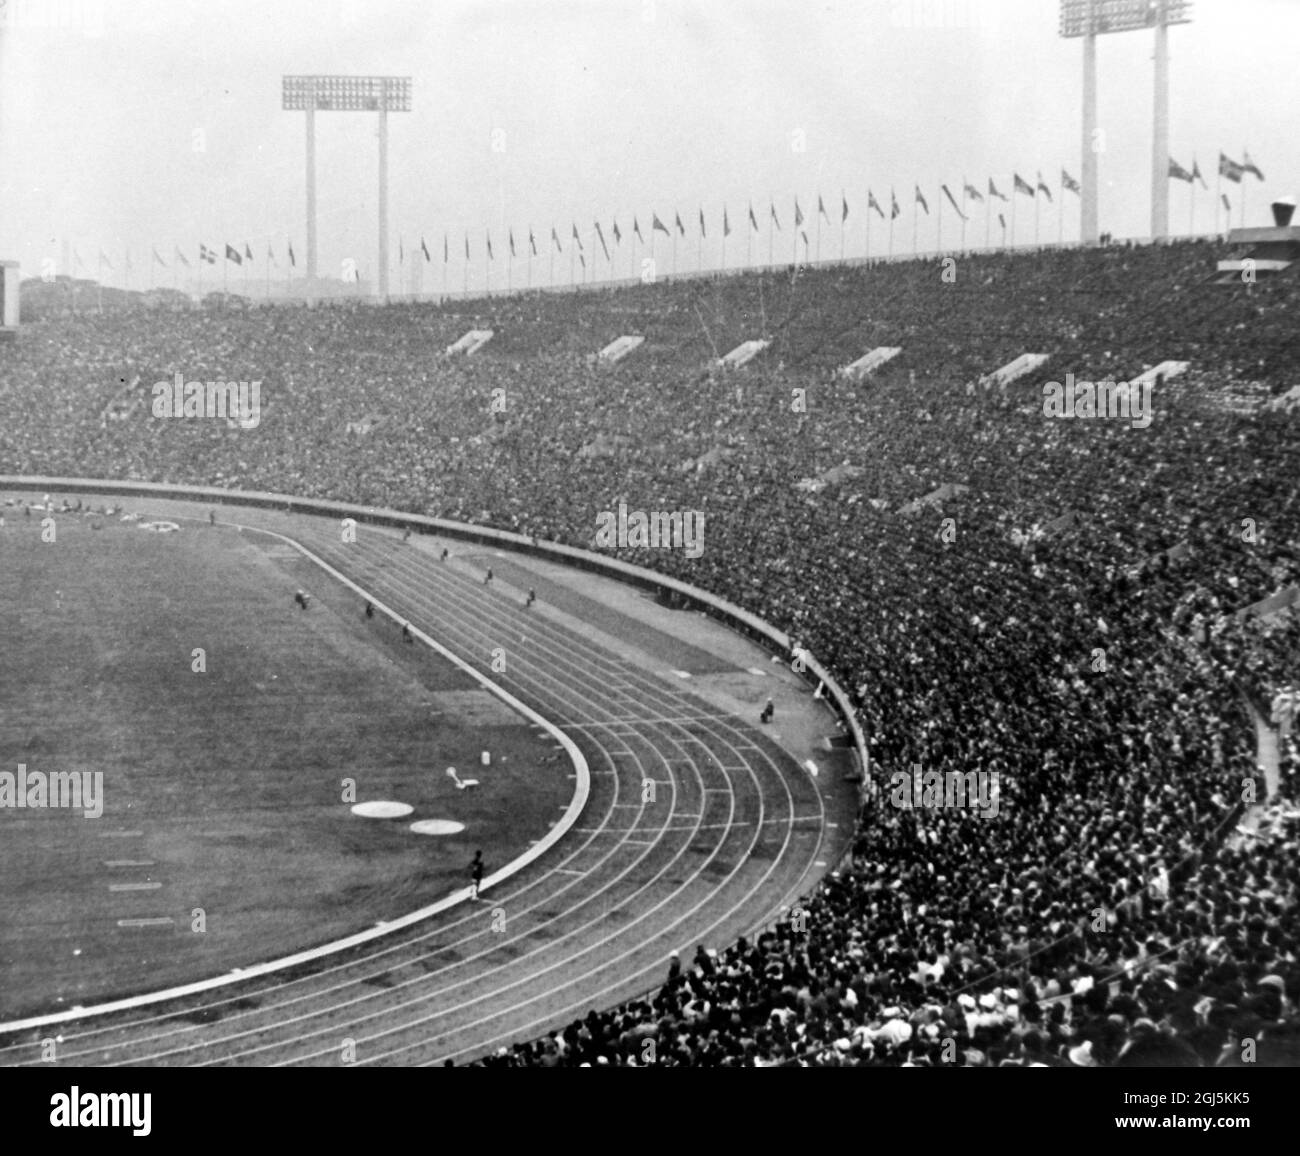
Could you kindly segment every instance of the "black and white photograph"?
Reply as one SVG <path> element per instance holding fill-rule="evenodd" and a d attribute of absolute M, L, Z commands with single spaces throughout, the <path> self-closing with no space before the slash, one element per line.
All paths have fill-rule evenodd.
<path fill-rule="evenodd" d="M 615 1137 L 591 1118 L 697 1068 L 687 1092 L 738 1122 L 803 1112 L 807 1082 L 765 1099 L 725 1068 L 859 1068 L 872 1074 L 809 1077 L 825 1097 L 963 1137 L 956 1121 L 1005 1102 L 1035 1134 L 1175 1146 L 1295 1120 L 1283 1070 L 1300 1067 L 1300 96 L 1298 0 L 0 0 L 0 1067 L 7 1117 L 31 1139 L 180 1141 L 218 1103 L 306 1105 L 298 1144 L 364 1136 L 414 1108 L 431 1138 L 496 1118 L 539 1140 L 560 1124 Z M 487 1072 L 634 1068 L 588 1110 L 585 1075 L 564 1091 Z M 1059 1068 L 1057 1075 L 928 1075 L 902 1068 Z M 250 1122 L 216 1113 L 211 1139 L 252 1135 Z"/>

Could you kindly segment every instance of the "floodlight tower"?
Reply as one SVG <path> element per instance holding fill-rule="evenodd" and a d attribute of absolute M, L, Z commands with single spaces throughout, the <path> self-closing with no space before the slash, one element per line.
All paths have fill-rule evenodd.
<path fill-rule="evenodd" d="M 378 264 L 379 270 L 378 291 L 382 300 L 388 296 L 388 233 L 387 206 L 388 184 L 388 111 L 409 112 L 411 108 L 411 77 L 362 77 L 333 75 L 287 76 L 282 77 L 282 106 L 284 110 L 305 111 L 306 126 L 307 276 L 314 281 L 317 269 L 315 161 L 315 111 L 377 111 L 379 115 L 379 177 L 378 200 L 379 225 Z"/>
<path fill-rule="evenodd" d="M 1153 239 L 1160 240 L 1168 235 L 1169 125 L 1168 98 L 1168 29 L 1171 24 L 1190 23 L 1191 0 L 1060 0 L 1060 36 L 1084 39 L 1081 222 L 1082 242 L 1095 244 L 1098 238 L 1098 199 L 1097 154 L 1101 146 L 1096 123 L 1096 35 L 1150 28 L 1155 29 L 1151 231 Z"/>

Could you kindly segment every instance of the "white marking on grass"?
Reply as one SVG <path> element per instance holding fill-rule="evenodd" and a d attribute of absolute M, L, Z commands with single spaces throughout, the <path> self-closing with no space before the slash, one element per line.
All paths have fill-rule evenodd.
<path fill-rule="evenodd" d="M 151 918 L 121 919 L 116 921 L 116 926 L 124 928 L 140 928 L 158 926 L 165 926 L 174 924 L 174 919 L 170 917 L 155 917 Z"/>
<path fill-rule="evenodd" d="M 137 860 L 113 860 L 104 862 L 105 866 L 111 868 L 136 867 L 146 867 L 155 865 L 153 861 Z"/>
<path fill-rule="evenodd" d="M 155 890 L 161 888 L 162 882 L 145 882 L 143 883 L 132 883 L 110 884 L 108 888 L 110 892 L 126 892 Z"/>

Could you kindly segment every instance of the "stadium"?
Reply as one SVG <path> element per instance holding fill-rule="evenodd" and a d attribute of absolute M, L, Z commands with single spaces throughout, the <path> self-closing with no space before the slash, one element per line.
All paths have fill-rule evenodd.
<path fill-rule="evenodd" d="M 816 189 L 693 212 L 664 205 L 574 222 L 466 225 L 463 268 L 455 228 L 406 226 L 389 252 L 386 113 L 418 105 L 421 81 L 380 91 L 380 255 L 367 276 L 319 277 L 310 139 L 318 84 L 326 110 L 375 110 L 338 78 L 285 76 L 284 110 L 308 109 L 308 230 L 260 245 L 134 243 L 158 259 L 151 281 L 5 271 L 7 340 L 0 344 L 0 682 L 0 868 L 0 1064 L 260 1066 L 1242 1068 L 1300 1064 L 1300 803 L 1292 719 L 1300 669 L 1300 527 L 1295 203 L 1250 160 L 1219 155 L 1218 182 L 1238 199 L 1212 234 L 1169 230 L 1167 194 L 1211 197 L 1160 159 L 1151 230 L 1120 241 L 1096 213 L 1096 171 L 1031 185 L 1017 171 L 897 193 Z M 1156 36 L 1193 37 L 1189 5 L 1168 4 Z M 995 194 L 1023 215 L 994 240 Z M 1064 239 L 1038 238 L 1042 211 Z"/>

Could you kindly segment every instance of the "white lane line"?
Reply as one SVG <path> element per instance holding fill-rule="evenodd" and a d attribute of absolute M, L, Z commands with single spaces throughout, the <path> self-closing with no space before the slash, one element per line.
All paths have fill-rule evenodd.
<path fill-rule="evenodd" d="M 108 888 L 110 892 L 124 892 L 153 890 L 161 888 L 162 882 L 145 882 L 143 883 L 132 883 L 110 884 Z"/>
<path fill-rule="evenodd" d="M 139 837 L 143 835 L 143 832 L 138 830 L 127 830 L 123 831 L 104 831 L 100 832 L 100 836 L 104 838 L 112 838 Z"/>
<path fill-rule="evenodd" d="M 111 868 L 134 867 L 146 867 L 155 865 L 154 861 L 136 860 L 112 860 L 103 862 L 105 866 Z"/>
<path fill-rule="evenodd" d="M 172 925 L 175 921 L 170 917 L 159 917 L 155 918 L 120 919 L 116 921 L 117 927 L 132 928 Z"/>

